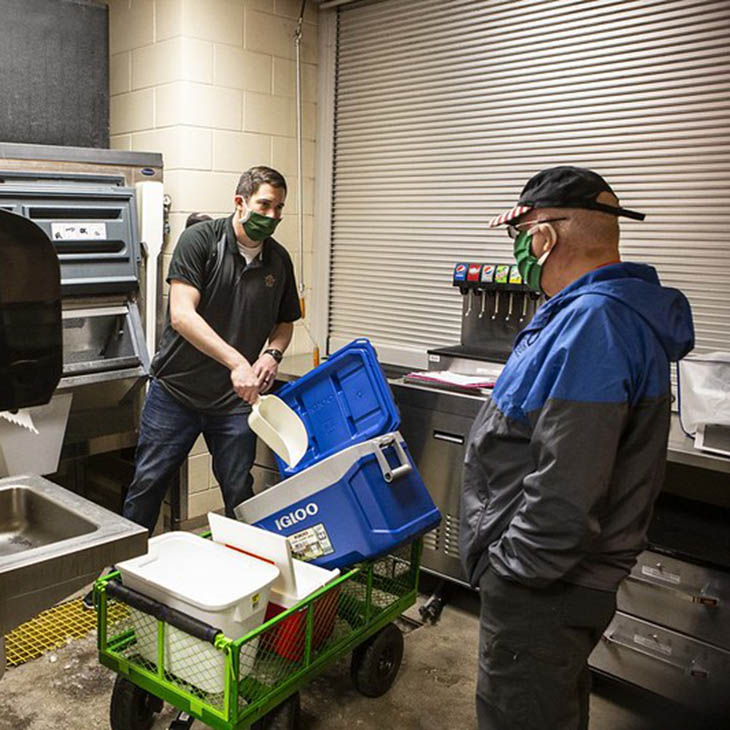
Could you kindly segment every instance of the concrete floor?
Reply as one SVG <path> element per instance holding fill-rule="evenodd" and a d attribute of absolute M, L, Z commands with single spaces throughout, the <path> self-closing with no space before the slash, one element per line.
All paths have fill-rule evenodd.
<path fill-rule="evenodd" d="M 349 661 L 342 660 L 302 690 L 301 730 L 473 730 L 476 726 L 473 707 L 478 620 L 478 604 L 476 595 L 459 591 L 451 604 L 447 605 L 438 624 L 416 628 L 407 634 L 404 660 L 396 683 L 383 698 L 367 699 L 354 691 L 349 678 Z M 97 663 L 94 634 L 29 663 L 9 670 L 0 682 L 0 730 L 100 730 L 108 727 L 109 699 L 115 675 Z M 590 730 L 727 730 L 728 725 L 711 724 L 667 701 L 612 682 L 598 682 L 592 697 Z M 177 713 L 167 706 L 155 723 L 154 730 L 166 730 Z M 415 606 L 407 614 L 416 620 L 419 615 Z M 195 730 L 205 727 L 196 722 Z"/>

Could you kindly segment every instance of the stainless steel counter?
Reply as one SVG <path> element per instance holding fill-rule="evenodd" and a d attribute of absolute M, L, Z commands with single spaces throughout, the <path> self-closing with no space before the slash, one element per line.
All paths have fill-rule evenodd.
<path fill-rule="evenodd" d="M 147 530 L 39 476 L 25 475 L 0 479 L 0 619 L 0 637 L 42 610 L 94 580 L 104 567 L 144 553 L 147 545 Z"/>
<path fill-rule="evenodd" d="M 698 468 L 721 472 L 730 473 L 730 457 L 724 457 L 695 449 L 693 439 L 682 432 L 677 413 L 672 413 L 667 454 L 668 461 Z M 490 396 L 486 395 L 474 395 L 462 393 L 404 382 L 402 378 L 396 378 L 389 381 L 392 387 L 396 386 L 400 389 L 408 388 L 416 393 L 421 392 L 424 406 L 436 398 L 435 394 L 441 394 L 440 403 L 445 399 L 454 399 L 463 403 L 472 403 L 476 400 L 483 402 Z M 412 401 L 419 396 L 410 396 L 409 401 Z"/>
<path fill-rule="evenodd" d="M 673 413 L 671 423 L 667 457 L 668 461 L 698 468 L 721 472 L 730 473 L 730 457 L 725 457 L 707 452 L 700 451 L 695 448 L 693 439 L 683 432 L 680 425 L 678 414 Z M 730 481 L 728 481 L 728 488 L 730 488 Z"/>

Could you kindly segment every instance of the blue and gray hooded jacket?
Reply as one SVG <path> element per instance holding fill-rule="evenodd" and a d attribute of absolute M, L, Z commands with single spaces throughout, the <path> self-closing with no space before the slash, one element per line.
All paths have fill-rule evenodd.
<path fill-rule="evenodd" d="M 621 262 L 588 272 L 545 303 L 516 339 L 514 349 L 494 389 L 472 426 L 464 467 L 460 543 L 462 558 L 469 580 L 475 585 L 488 566 L 504 577 L 539 588 L 559 579 L 594 589 L 615 590 L 645 546 L 645 538 L 654 502 L 663 482 L 670 413 L 670 362 L 684 357 L 695 344 L 690 304 L 679 290 L 662 287 L 652 266 Z"/>

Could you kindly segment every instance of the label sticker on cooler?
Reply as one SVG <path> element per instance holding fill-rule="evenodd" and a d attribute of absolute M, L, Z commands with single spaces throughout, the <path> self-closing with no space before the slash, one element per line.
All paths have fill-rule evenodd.
<path fill-rule="evenodd" d="M 509 284 L 520 285 L 523 283 L 522 277 L 517 266 L 513 265 L 510 270 L 509 279 Z"/>
<path fill-rule="evenodd" d="M 509 279 L 509 275 L 510 265 L 497 265 L 495 275 L 495 282 L 502 284 L 507 284 Z"/>
<path fill-rule="evenodd" d="M 292 551 L 293 557 L 307 562 L 333 553 L 334 549 L 328 535 L 323 523 L 318 524 L 291 535 L 288 538 Z"/>
<path fill-rule="evenodd" d="M 492 264 L 486 264 L 482 267 L 481 276 L 481 283 L 491 283 L 494 279 L 495 272 L 496 266 Z"/>
<path fill-rule="evenodd" d="M 453 274 L 453 281 L 465 281 L 467 273 L 467 264 L 461 263 L 456 263 Z"/>
<path fill-rule="evenodd" d="M 473 264 L 469 264 L 467 278 L 467 280 L 473 282 L 477 282 L 480 280 L 481 264 L 475 264 L 471 263 Z"/>

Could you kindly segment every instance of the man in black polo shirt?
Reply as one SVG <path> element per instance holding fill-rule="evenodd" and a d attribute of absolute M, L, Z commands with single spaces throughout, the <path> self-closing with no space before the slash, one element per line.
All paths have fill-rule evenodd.
<path fill-rule="evenodd" d="M 232 216 L 197 223 L 183 231 L 174 252 L 167 279 L 170 284 L 168 316 L 160 347 L 152 363 L 152 380 L 142 415 L 136 455 L 136 471 L 124 502 L 123 515 L 153 531 L 168 485 L 201 432 L 211 453 L 213 470 L 222 491 L 227 515 L 233 517 L 233 507 L 253 495 L 251 470 L 255 449 L 255 436 L 248 427 L 250 405 L 273 385 L 281 357 L 291 340 L 294 323 L 301 315 L 290 254 L 272 236 L 282 214 L 288 187 L 282 175 L 269 167 L 253 167 L 242 174 L 234 195 L 235 210 Z"/>

